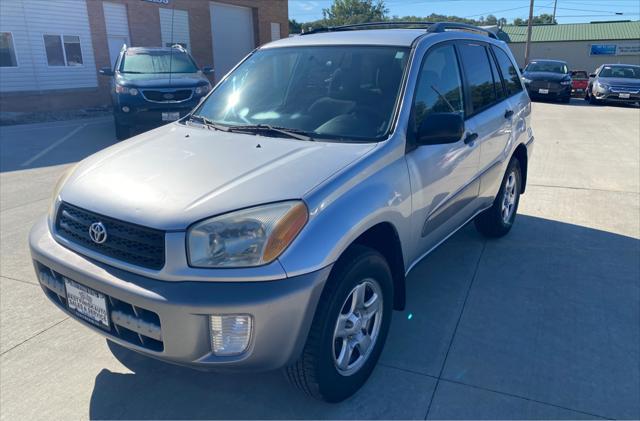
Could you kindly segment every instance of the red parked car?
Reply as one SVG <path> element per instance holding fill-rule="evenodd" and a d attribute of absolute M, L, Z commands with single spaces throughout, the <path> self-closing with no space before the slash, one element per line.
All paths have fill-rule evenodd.
<path fill-rule="evenodd" d="M 572 87 L 571 94 L 577 96 L 581 96 L 585 94 L 587 89 L 589 80 L 588 73 L 582 70 L 571 71 Z"/>

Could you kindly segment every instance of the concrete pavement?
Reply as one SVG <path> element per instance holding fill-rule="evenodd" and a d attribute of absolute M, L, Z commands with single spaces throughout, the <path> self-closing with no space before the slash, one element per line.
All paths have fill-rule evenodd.
<path fill-rule="evenodd" d="M 506 418 L 513 419 L 640 418 L 640 215 L 640 111 L 636 108 L 582 106 L 582 100 L 573 100 L 571 105 L 533 103 L 536 147 L 530 167 L 528 189 L 521 201 L 518 219 L 510 235 L 501 240 L 486 240 L 476 233 L 471 223 L 421 263 L 410 273 L 408 309 L 395 315 L 382 360 L 364 389 L 345 403 L 329 405 L 307 399 L 288 386 L 281 373 L 226 375 L 197 372 L 151 360 L 111 344 L 66 316 L 46 300 L 37 283 L 27 250 L 27 233 L 34 221 L 47 210 L 54 183 L 67 165 L 114 142 L 111 120 L 102 119 L 0 128 L 0 414 L 2 419 L 87 418 L 97 419 L 256 418 L 340 418 L 431 419 Z"/>

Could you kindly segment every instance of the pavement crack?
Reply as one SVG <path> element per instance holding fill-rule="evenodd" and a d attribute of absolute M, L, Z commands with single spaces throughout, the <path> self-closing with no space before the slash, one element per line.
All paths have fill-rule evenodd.
<path fill-rule="evenodd" d="M 459 326 L 474 283 L 477 277 L 481 261 L 487 246 L 487 241 L 483 240 L 483 245 L 475 266 L 474 272 L 466 292 L 461 309 L 448 345 L 446 353 L 437 378 L 436 384 L 432 393 L 424 419 L 428 418 L 431 408 L 434 399 L 443 374 L 446 363 Z"/>
<path fill-rule="evenodd" d="M 9 352 L 15 349 L 28 342 L 42 334 L 55 327 L 69 319 L 69 317 L 65 317 L 65 318 L 42 330 L 30 337 L 17 344 L 6 350 L 1 353 L 0 352 L 0 356 L 3 356 Z"/>
<path fill-rule="evenodd" d="M 597 418 L 606 419 L 614 419 L 608 417 L 564 406 L 519 395 L 488 388 L 459 381 L 440 377 L 439 380 L 445 382 L 456 384 L 468 387 L 493 393 L 499 394 L 513 398 L 520 399 L 531 402 L 554 407 L 561 409 L 570 411 L 590 416 Z"/>
<path fill-rule="evenodd" d="M 0 275 L 0 278 L 4 278 L 5 279 L 22 283 L 34 286 L 38 286 L 38 284 L 33 282 L 28 281 L 10 277 L 5 275 Z"/>
<path fill-rule="evenodd" d="M 572 186 L 566 186 L 545 184 L 541 184 L 527 183 L 527 186 L 536 187 L 550 188 L 565 189 L 573 190 L 590 191 L 605 192 L 612 193 L 616 193 L 631 194 L 640 195 L 640 192 L 629 191 L 625 190 L 615 190 L 595 188 L 582 187 Z"/>

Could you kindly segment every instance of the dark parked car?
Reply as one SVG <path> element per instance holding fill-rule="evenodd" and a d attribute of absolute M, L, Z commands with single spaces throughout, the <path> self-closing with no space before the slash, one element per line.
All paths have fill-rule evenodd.
<path fill-rule="evenodd" d="M 599 67 L 595 72 L 590 75 L 589 85 L 587 90 L 586 97 L 592 104 L 604 102 L 624 102 L 629 103 L 640 102 L 640 66 L 635 65 L 617 64 L 606 64 Z"/>
<path fill-rule="evenodd" d="M 169 48 L 123 47 L 116 61 L 114 69 L 104 68 L 100 70 L 101 75 L 112 76 L 111 91 L 115 122 L 116 136 L 120 141 L 134 134 L 134 130 L 147 130 L 178 119 L 190 112 L 211 89 L 211 85 L 206 76 L 214 70 L 206 67 L 201 70 L 186 50 L 177 45 Z"/>
<path fill-rule="evenodd" d="M 589 79 L 588 73 L 583 70 L 575 70 L 571 71 L 572 87 L 572 95 L 582 97 L 582 95 L 585 95 L 588 85 Z"/>
<path fill-rule="evenodd" d="M 572 82 L 566 62 L 555 60 L 533 60 L 525 67 L 522 79 L 531 98 L 558 99 L 565 103 L 570 101 L 572 86 Z"/>

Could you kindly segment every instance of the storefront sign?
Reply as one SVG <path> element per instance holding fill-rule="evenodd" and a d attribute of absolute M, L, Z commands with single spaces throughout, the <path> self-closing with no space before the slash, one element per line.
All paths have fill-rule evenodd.
<path fill-rule="evenodd" d="M 591 47 L 590 55 L 616 55 L 616 53 L 617 45 L 613 44 L 592 44 Z"/>
<path fill-rule="evenodd" d="M 640 43 L 625 43 L 621 44 L 591 44 L 590 55 L 633 55 L 640 55 Z"/>

